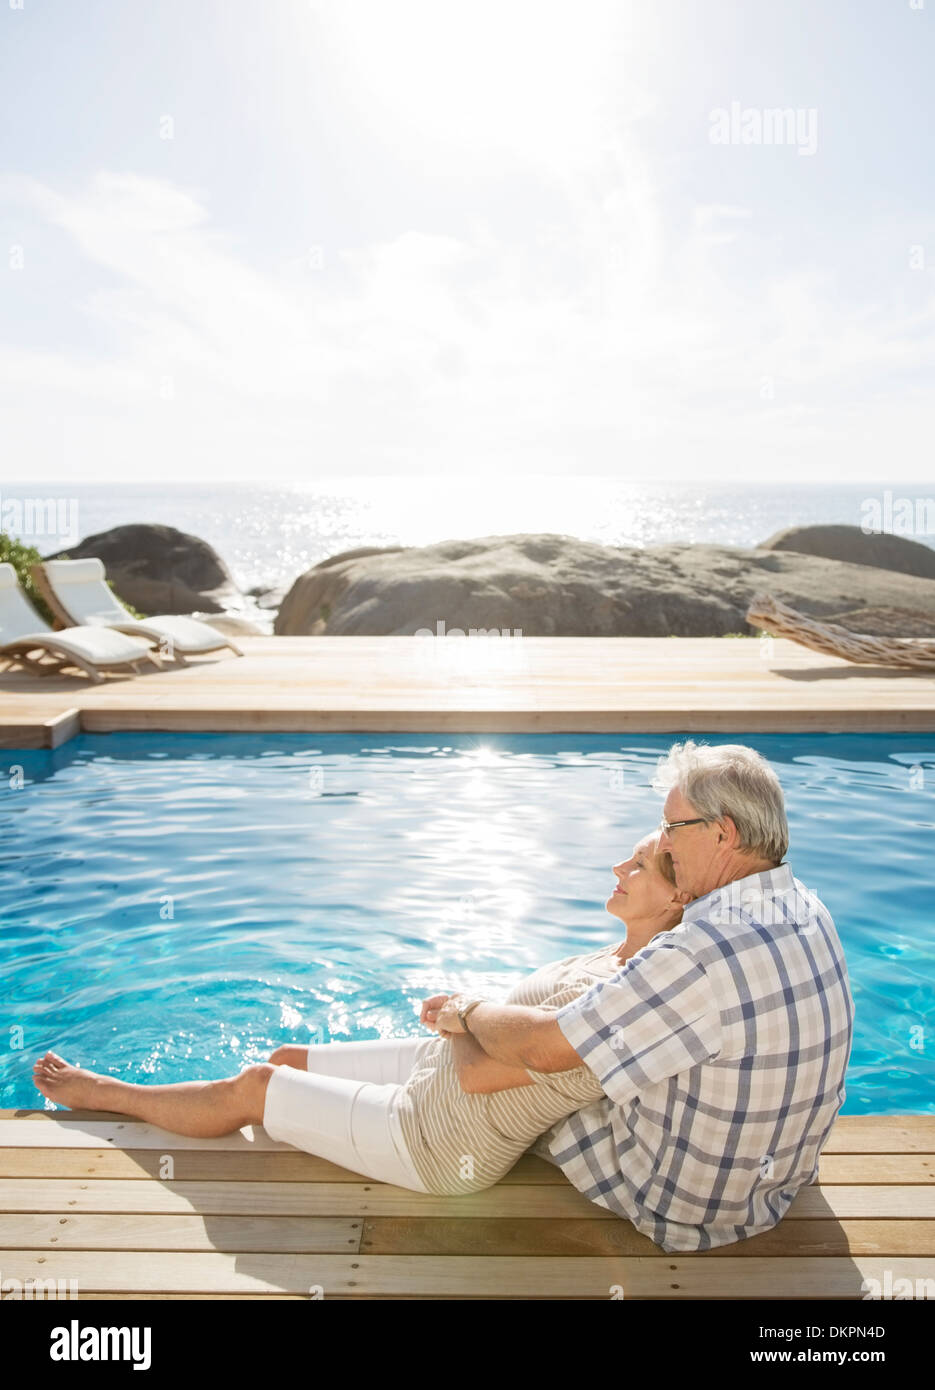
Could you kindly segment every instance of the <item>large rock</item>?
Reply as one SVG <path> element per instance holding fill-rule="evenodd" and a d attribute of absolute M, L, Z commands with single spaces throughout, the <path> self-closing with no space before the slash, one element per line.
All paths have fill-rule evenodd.
<path fill-rule="evenodd" d="M 130 524 L 116 527 L 86 538 L 78 544 L 47 558 L 100 558 L 118 596 L 145 614 L 190 614 L 196 611 L 218 613 L 229 605 L 239 606 L 242 597 L 224 563 L 211 546 L 202 539 L 165 525 Z"/>
<path fill-rule="evenodd" d="M 935 549 L 919 542 L 889 533 L 866 533 L 858 526 L 827 524 L 789 527 L 776 533 L 760 545 L 760 549 L 783 550 L 884 569 L 935 580 Z"/>
<path fill-rule="evenodd" d="M 557 534 L 488 537 L 330 557 L 297 578 L 278 612 L 274 630 L 280 634 L 415 634 L 419 629 L 516 630 L 530 636 L 701 635 L 753 632 L 744 617 L 752 595 L 763 590 L 809 614 L 835 621 L 846 612 L 850 626 L 858 627 L 861 610 L 898 610 L 935 619 L 935 580 L 788 551 L 676 543 L 643 549 L 607 546 Z"/>

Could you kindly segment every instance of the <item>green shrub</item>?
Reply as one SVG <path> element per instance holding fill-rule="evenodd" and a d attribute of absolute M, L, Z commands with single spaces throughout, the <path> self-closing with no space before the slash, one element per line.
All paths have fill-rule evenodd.
<path fill-rule="evenodd" d="M 54 617 L 45 601 L 39 593 L 30 572 L 30 567 L 41 562 L 42 558 L 36 548 L 28 546 L 5 533 L 0 532 L 0 562 L 11 563 L 17 574 L 20 583 L 38 613 L 52 626 Z"/>
<path fill-rule="evenodd" d="M 50 626 L 54 624 L 55 619 L 48 605 L 38 590 L 30 572 L 31 566 L 41 563 L 42 558 L 37 548 L 28 546 L 0 531 L 0 561 L 12 564 L 17 574 L 20 583 L 36 610 Z M 141 620 L 146 617 L 131 605 L 121 598 L 121 601 L 134 618 Z M 55 558 L 70 559 L 66 553 Z M 112 591 L 116 593 L 109 579 L 107 582 Z"/>

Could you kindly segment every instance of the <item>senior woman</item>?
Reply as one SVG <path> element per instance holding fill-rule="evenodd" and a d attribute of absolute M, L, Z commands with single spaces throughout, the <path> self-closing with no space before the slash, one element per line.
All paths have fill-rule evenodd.
<path fill-rule="evenodd" d="M 561 1119 L 605 1095 L 592 1071 L 580 1063 L 567 1071 L 544 1073 L 493 1062 L 467 1033 L 440 1032 L 439 1036 L 281 1047 L 264 1063 L 253 1065 L 234 1078 L 149 1086 L 116 1080 L 72 1066 L 50 1051 L 34 1065 L 34 1081 L 41 1094 L 60 1104 L 126 1113 L 178 1134 L 214 1138 L 249 1124 L 262 1124 L 271 1136 L 376 1180 L 427 1193 L 453 1195 L 481 1190 L 497 1182 L 540 1135 Z M 692 894 L 677 887 L 672 863 L 656 832 L 640 839 L 629 858 L 613 866 L 618 883 L 604 906 L 627 927 L 624 942 L 547 964 L 512 988 L 505 1002 L 555 1011 L 616 974 L 658 934 L 677 925 Z M 449 995 L 425 1000 L 420 1020 L 431 1028 Z"/>

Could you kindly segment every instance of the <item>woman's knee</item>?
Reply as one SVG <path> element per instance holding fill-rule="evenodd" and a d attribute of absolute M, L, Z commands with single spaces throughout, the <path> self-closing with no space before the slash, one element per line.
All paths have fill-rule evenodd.
<path fill-rule="evenodd" d="M 296 1045 L 282 1045 L 274 1050 L 269 1057 L 268 1062 L 273 1065 L 288 1065 L 298 1069 L 307 1070 L 308 1051 L 307 1047 Z"/>
<path fill-rule="evenodd" d="M 255 1122 L 261 1122 L 265 1103 L 266 1091 L 270 1080 L 277 1070 L 276 1066 L 269 1061 L 248 1066 L 234 1079 L 234 1089 L 245 1105 L 246 1111 Z"/>

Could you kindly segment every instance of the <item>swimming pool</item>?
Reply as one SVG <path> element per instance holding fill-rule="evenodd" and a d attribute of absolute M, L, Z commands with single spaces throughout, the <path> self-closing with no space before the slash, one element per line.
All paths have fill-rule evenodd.
<path fill-rule="evenodd" d="M 283 1043 L 422 1034 L 417 1015 L 423 996 L 459 987 L 500 998 L 520 977 L 547 961 L 621 940 L 624 928 L 603 906 L 614 884 L 611 868 L 659 819 L 662 801 L 649 785 L 658 758 L 679 736 L 430 734 L 237 735 L 161 734 L 83 736 L 54 751 L 0 752 L 3 1025 L 0 1106 L 51 1107 L 31 1083 L 32 1062 L 49 1047 L 81 1065 L 141 1083 L 230 1076 Z M 935 919 L 932 888 L 935 839 L 935 739 L 925 735 L 711 735 L 705 743 L 746 742 L 772 761 L 787 794 L 792 871 L 827 903 L 844 945 L 857 1010 L 844 1114 L 935 1112 Z"/>

